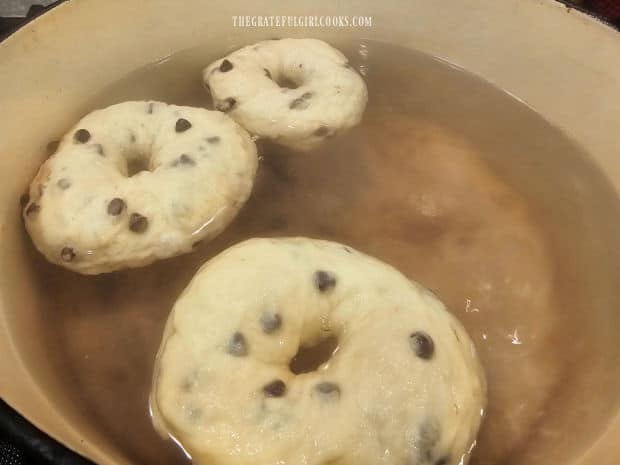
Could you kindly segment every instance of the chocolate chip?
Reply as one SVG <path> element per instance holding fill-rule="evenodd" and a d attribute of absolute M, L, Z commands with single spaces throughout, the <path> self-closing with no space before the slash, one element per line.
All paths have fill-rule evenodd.
<path fill-rule="evenodd" d="M 314 281 L 315 285 L 320 292 L 326 292 L 332 289 L 336 286 L 336 279 L 334 275 L 330 273 L 325 271 L 320 270 L 315 272 L 314 277 Z"/>
<path fill-rule="evenodd" d="M 228 344 L 226 351 L 231 355 L 238 357 L 245 357 L 248 353 L 248 345 L 245 336 L 240 332 L 235 332 L 232 336 Z"/>
<path fill-rule="evenodd" d="M 112 216 L 117 216 L 121 214 L 125 207 L 125 203 L 123 199 L 119 198 L 114 198 L 108 203 L 107 212 L 108 214 Z"/>
<path fill-rule="evenodd" d="M 440 423 L 434 418 L 424 420 L 413 439 L 413 445 L 417 456 L 415 463 L 418 463 L 428 465 L 446 465 L 448 462 L 448 457 L 442 456 L 439 460 L 435 461 L 436 454 L 435 454 L 434 450 L 441 437 L 441 432 Z"/>
<path fill-rule="evenodd" d="M 180 390 L 185 393 L 190 393 L 196 390 L 204 381 L 206 377 L 205 372 L 200 369 L 196 370 L 192 370 L 183 377 L 180 385 Z"/>
<path fill-rule="evenodd" d="M 347 253 L 351 254 L 353 253 L 352 249 L 346 246 L 343 246 L 343 251 L 344 249 Z"/>
<path fill-rule="evenodd" d="M 57 140 L 56 140 L 48 143 L 46 147 L 46 153 L 49 155 L 51 155 L 57 151 L 59 145 L 59 141 Z"/>
<path fill-rule="evenodd" d="M 329 129 L 327 126 L 321 125 L 315 130 L 313 134 L 316 136 L 321 137 L 325 136 L 329 133 Z"/>
<path fill-rule="evenodd" d="M 304 94 L 290 102 L 289 107 L 291 109 L 302 110 L 307 108 L 310 104 L 309 100 L 314 95 L 310 92 L 305 92 Z"/>
<path fill-rule="evenodd" d="M 236 99 L 231 97 L 228 97 L 218 104 L 216 106 L 216 110 L 224 112 L 227 112 L 233 109 L 236 105 Z"/>
<path fill-rule="evenodd" d="M 60 253 L 61 259 L 65 262 L 70 262 L 74 260 L 76 256 L 76 254 L 72 248 L 68 247 L 64 247 L 61 251 Z"/>
<path fill-rule="evenodd" d="M 133 232 L 138 233 L 142 233 L 146 231 L 148 227 L 148 219 L 144 216 L 138 213 L 132 213 L 129 219 L 129 229 Z"/>
<path fill-rule="evenodd" d="M 129 140 L 131 144 L 135 143 L 137 139 L 135 133 L 131 132 L 129 134 Z"/>
<path fill-rule="evenodd" d="M 35 202 L 33 202 L 26 208 L 25 212 L 26 216 L 31 216 L 39 212 L 41 208 L 40 205 Z"/>
<path fill-rule="evenodd" d="M 432 454 L 432 450 L 439 441 L 440 437 L 440 429 L 439 422 L 434 419 L 428 419 L 422 423 L 414 439 L 414 444 L 426 462 L 431 460 Z"/>
<path fill-rule="evenodd" d="M 29 193 L 27 191 L 20 196 L 20 206 L 23 208 L 29 203 L 30 199 Z"/>
<path fill-rule="evenodd" d="M 282 321 L 281 316 L 277 313 L 270 313 L 266 312 L 260 317 L 260 322 L 263 332 L 267 334 L 271 334 L 277 331 L 281 327 Z"/>
<path fill-rule="evenodd" d="M 224 59 L 220 65 L 219 69 L 221 73 L 222 72 L 227 72 L 233 69 L 233 65 L 228 59 Z"/>
<path fill-rule="evenodd" d="M 147 106 L 146 114 L 153 114 L 154 106 L 154 102 L 150 102 Z"/>
<path fill-rule="evenodd" d="M 57 185 L 61 190 L 65 190 L 71 187 L 71 183 L 69 179 L 65 178 L 62 178 L 57 181 Z"/>
<path fill-rule="evenodd" d="M 420 358 L 428 360 L 432 358 L 434 354 L 434 343 L 431 337 L 426 333 L 422 331 L 416 331 L 409 336 L 409 340 L 410 346 L 414 353 Z"/>
<path fill-rule="evenodd" d="M 220 138 L 219 136 L 210 136 L 212 137 L 208 137 L 205 139 L 208 143 L 212 144 L 216 144 L 219 143 L 221 139 Z"/>
<path fill-rule="evenodd" d="M 178 159 L 174 160 L 171 164 L 172 167 L 176 167 L 180 165 L 191 166 L 195 165 L 196 164 L 193 158 L 186 154 L 182 154 Z"/>
<path fill-rule="evenodd" d="M 179 118 L 176 122 L 175 126 L 175 130 L 177 133 L 184 132 L 188 130 L 192 127 L 192 124 L 187 120 L 183 118 Z"/>
<path fill-rule="evenodd" d="M 321 382 L 316 385 L 315 388 L 317 392 L 326 397 L 337 399 L 340 397 L 341 392 L 338 384 L 330 382 Z"/>
<path fill-rule="evenodd" d="M 268 397 L 281 397 L 285 395 L 286 391 L 286 385 L 283 381 L 278 379 L 271 382 L 264 386 L 263 389 L 264 394 Z"/>
<path fill-rule="evenodd" d="M 99 155 L 103 157 L 105 156 L 105 154 L 103 146 L 100 144 L 93 144 L 93 147 L 94 149 L 98 154 Z"/>
<path fill-rule="evenodd" d="M 74 141 L 77 143 L 82 143 L 82 144 L 86 143 L 90 140 L 91 136 L 90 132 L 88 130 L 84 129 L 78 129 L 74 134 Z"/>
<path fill-rule="evenodd" d="M 269 70 L 265 68 L 263 68 L 264 70 L 265 76 L 270 79 L 272 79 L 272 76 Z"/>
<path fill-rule="evenodd" d="M 179 158 L 179 160 L 180 164 L 189 165 L 195 165 L 195 161 L 190 156 L 186 154 L 182 154 Z"/>

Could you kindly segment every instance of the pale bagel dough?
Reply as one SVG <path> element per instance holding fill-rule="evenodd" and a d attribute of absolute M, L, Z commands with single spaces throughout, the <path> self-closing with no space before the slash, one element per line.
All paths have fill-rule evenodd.
<path fill-rule="evenodd" d="M 197 108 L 169 105 L 159 102 L 137 101 L 118 104 L 88 114 L 63 138 L 56 152 L 42 166 L 30 187 L 30 200 L 24 209 L 25 223 L 36 247 L 52 262 L 83 274 L 96 274 L 145 265 L 156 260 L 192 251 L 193 243 L 214 237 L 230 223 L 250 194 L 257 167 L 256 148 L 248 133 L 224 113 Z M 137 167 L 144 169 L 132 176 Z"/>
<path fill-rule="evenodd" d="M 338 243 L 301 238 L 281 239 L 252 239 L 231 247 L 204 265 L 178 300 L 168 320 L 156 364 L 151 395 L 151 407 L 156 428 L 179 442 L 199 465 L 380 465 L 454 465 L 467 463 L 486 403 L 486 382 L 473 345 L 464 329 L 431 292 L 412 282 L 390 266 Z M 338 348 L 329 360 L 314 371 L 295 375 L 288 366 L 300 347 L 312 346 L 330 337 L 338 339 Z"/>
<path fill-rule="evenodd" d="M 346 57 L 340 52 L 324 42 L 316 39 L 289 39 L 263 41 L 240 49 L 208 66 L 203 73 L 204 84 L 210 89 L 216 108 L 227 113 L 253 134 L 271 139 L 292 149 L 305 151 L 316 147 L 325 139 L 354 126 L 360 121 L 367 102 L 367 88 L 361 76 L 351 68 Z"/>

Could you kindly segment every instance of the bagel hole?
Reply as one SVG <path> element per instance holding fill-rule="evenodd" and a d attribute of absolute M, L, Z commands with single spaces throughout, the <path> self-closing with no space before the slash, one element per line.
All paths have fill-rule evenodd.
<path fill-rule="evenodd" d="M 315 371 L 323 364 L 329 361 L 338 348 L 338 340 L 336 336 L 330 336 L 311 346 L 300 347 L 296 355 L 291 360 L 289 364 L 290 371 L 296 374 L 301 374 Z"/>
<path fill-rule="evenodd" d="M 138 158 L 132 158 L 127 161 L 127 176 L 132 177 L 141 172 L 146 171 L 150 171 L 149 162 L 147 158 L 140 157 Z"/>
<path fill-rule="evenodd" d="M 300 86 L 296 82 L 289 78 L 284 76 L 281 76 L 280 78 L 275 81 L 278 86 L 282 88 L 292 89 L 296 89 Z"/>

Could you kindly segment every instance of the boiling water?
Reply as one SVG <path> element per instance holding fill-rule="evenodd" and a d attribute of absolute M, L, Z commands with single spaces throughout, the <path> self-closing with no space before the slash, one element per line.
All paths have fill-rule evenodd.
<path fill-rule="evenodd" d="M 48 264 L 34 251 L 30 254 L 41 296 L 40 317 L 45 326 L 49 356 L 70 397 L 83 416 L 128 458 L 141 465 L 168 465 L 186 460 L 176 446 L 157 437 L 149 421 L 147 401 L 154 357 L 170 307 L 201 264 L 231 244 L 250 237 L 300 235 L 341 241 L 386 261 L 433 290 L 465 325 L 477 346 L 489 379 L 489 408 L 472 461 L 473 465 L 548 464 L 571 454 L 563 425 L 570 423 L 575 435 L 605 415 L 605 406 L 587 405 L 584 393 L 592 368 L 586 366 L 607 343 L 599 337 L 604 321 L 585 305 L 588 288 L 579 278 L 578 253 L 566 258 L 567 247 L 585 240 L 579 228 L 562 225 L 568 214 L 553 214 L 571 192 L 564 179 L 572 172 L 583 190 L 600 188 L 598 173 L 586 163 L 578 148 L 531 110 L 489 84 L 443 62 L 402 48 L 373 43 L 339 44 L 368 82 L 370 100 L 362 125 L 328 141 L 313 153 L 300 155 L 266 143 L 260 143 L 261 162 L 253 195 L 234 223 L 215 241 L 199 246 L 195 253 L 139 269 L 92 277 L 80 276 Z M 135 71 L 86 104 L 85 111 L 125 100 L 156 99 L 176 104 L 206 106 L 210 103 L 201 85 L 201 68 L 226 51 L 201 48 L 181 52 L 157 64 Z"/>

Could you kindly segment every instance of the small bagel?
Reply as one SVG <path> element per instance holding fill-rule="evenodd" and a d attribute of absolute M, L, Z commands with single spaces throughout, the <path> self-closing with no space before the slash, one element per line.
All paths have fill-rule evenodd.
<path fill-rule="evenodd" d="M 30 186 L 28 202 L 23 211 L 26 227 L 37 248 L 52 262 L 84 274 L 96 274 L 145 265 L 159 259 L 190 252 L 196 242 L 214 237 L 229 224 L 250 194 L 257 167 L 256 148 L 248 133 L 223 113 L 150 101 L 120 103 L 88 114 L 63 138 L 56 152 L 44 163 Z"/>
<path fill-rule="evenodd" d="M 208 66 L 203 73 L 204 83 L 210 90 L 216 109 L 226 112 L 240 124 L 255 135 L 268 138 L 296 150 L 306 151 L 316 147 L 326 138 L 359 124 L 367 102 L 367 88 L 361 76 L 349 65 L 346 57 L 340 52 L 324 42 L 316 39 L 289 39 L 264 41 L 238 50 Z"/>
<path fill-rule="evenodd" d="M 451 465 L 466 464 L 479 427 L 486 397 L 486 383 L 473 344 L 463 328 L 431 292 L 412 282 L 386 264 L 338 243 L 300 238 L 252 239 L 231 247 L 204 265 L 175 304 L 167 323 L 157 359 L 151 394 L 151 408 L 156 429 L 180 443 L 198 465 L 255 465 L 259 464 L 354 465 Z M 297 350 L 316 346 L 335 341 L 327 353 L 332 356 L 313 371 L 294 369 Z"/>

